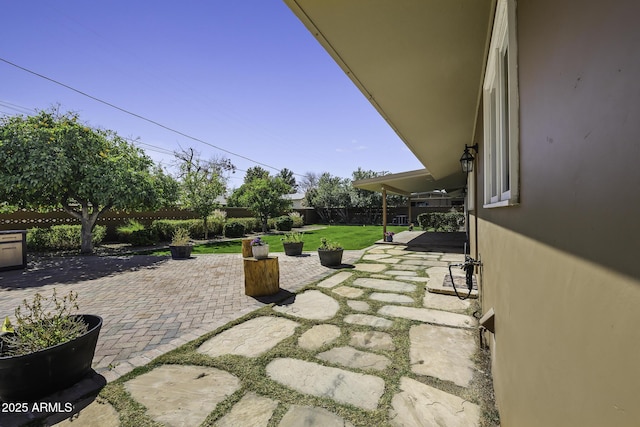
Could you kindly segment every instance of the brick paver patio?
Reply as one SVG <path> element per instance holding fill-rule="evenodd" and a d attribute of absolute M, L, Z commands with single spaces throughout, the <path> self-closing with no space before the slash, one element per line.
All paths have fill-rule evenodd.
<path fill-rule="evenodd" d="M 80 312 L 101 315 L 104 320 L 93 364 L 95 370 L 111 381 L 162 354 L 204 334 L 262 306 L 266 302 L 244 295 L 244 279 L 242 259 L 239 254 L 222 255 L 199 255 L 187 260 L 172 260 L 168 258 L 141 255 L 127 256 L 84 256 L 52 258 L 31 262 L 28 270 L 0 272 L 0 317 L 13 316 L 14 309 L 25 299 L 30 300 L 37 291 L 49 297 L 55 288 L 60 296 L 65 295 L 71 290 L 78 292 Z M 292 292 L 333 272 L 330 268 L 322 267 L 315 252 L 301 257 L 288 257 L 281 253 L 273 254 L 280 259 L 280 288 Z M 346 251 L 342 262 L 351 263 L 360 258 L 364 251 Z"/>

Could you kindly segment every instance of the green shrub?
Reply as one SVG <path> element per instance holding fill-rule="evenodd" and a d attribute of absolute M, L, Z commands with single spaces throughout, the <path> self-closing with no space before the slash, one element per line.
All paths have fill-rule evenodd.
<path fill-rule="evenodd" d="M 118 241 L 131 244 L 134 246 L 143 246 L 155 244 L 157 238 L 155 233 L 152 229 L 148 229 L 141 223 L 135 220 L 129 220 L 127 224 L 116 228 L 116 232 L 118 237 Z"/>
<path fill-rule="evenodd" d="M 173 235 L 178 228 L 186 229 L 193 238 L 199 239 L 204 238 L 204 225 L 202 220 L 198 219 L 188 219 L 184 220 L 156 220 L 152 222 L 151 228 L 159 240 L 164 241 L 171 241 Z M 222 234 L 222 226 L 220 225 L 219 229 L 216 233 L 216 224 L 209 219 L 208 222 L 209 235 Z"/>
<path fill-rule="evenodd" d="M 224 229 L 224 235 L 229 238 L 234 238 L 243 237 L 245 230 L 245 225 L 240 221 L 234 219 L 234 220 L 229 221 L 225 224 Z"/>
<path fill-rule="evenodd" d="M 71 250 L 80 249 L 81 245 L 81 225 L 56 225 L 49 228 L 33 228 L 28 230 L 27 237 L 27 248 L 34 251 L 47 250 Z M 100 244 L 106 235 L 106 226 L 95 225 L 92 235 L 92 241 L 94 245 Z"/>
<path fill-rule="evenodd" d="M 448 232 L 457 231 L 464 225 L 465 221 L 464 214 L 459 212 L 433 212 L 429 213 L 425 213 L 418 215 L 418 223 L 423 230 L 444 231 Z"/>
<path fill-rule="evenodd" d="M 223 228 L 226 221 L 226 212 L 221 210 L 215 210 L 212 215 L 208 216 L 208 224 L 209 234 L 218 235 L 223 235 Z"/>
<path fill-rule="evenodd" d="M 303 227 L 304 225 L 304 217 L 298 212 L 292 212 L 288 214 L 290 215 L 289 216 L 293 221 L 293 227 L 298 228 Z"/>
<path fill-rule="evenodd" d="M 245 228 L 245 232 L 258 232 L 262 231 L 262 226 L 260 222 L 257 218 L 251 217 L 246 217 L 244 218 L 232 218 L 231 221 L 239 222 L 243 224 Z"/>
<path fill-rule="evenodd" d="M 293 220 L 290 216 L 286 215 L 285 216 L 281 216 L 275 219 L 275 228 L 279 231 L 291 231 L 291 230 L 293 226 Z"/>

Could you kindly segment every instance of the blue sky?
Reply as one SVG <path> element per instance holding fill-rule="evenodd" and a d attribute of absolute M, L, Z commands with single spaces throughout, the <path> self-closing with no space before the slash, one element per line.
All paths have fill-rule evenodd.
<path fill-rule="evenodd" d="M 348 178 L 357 167 L 377 171 L 401 172 L 423 167 L 337 65 L 281 0 L 260 0 L 155 2 L 66 0 L 58 2 L 26 0 L 3 2 L 3 23 L 0 27 L 0 58 L 65 84 L 90 95 L 213 145 L 278 169 L 287 168 L 298 174 L 326 172 Z M 180 148 L 194 147 L 204 158 L 227 156 L 239 169 L 229 182 L 232 188 L 240 185 L 246 169 L 255 163 L 192 140 L 105 105 L 6 63 L 0 61 L 0 114 L 27 113 L 59 103 L 63 110 L 78 111 L 83 120 L 94 126 L 111 129 L 126 138 L 139 138 L 140 145 L 154 160 L 168 164 L 171 160 L 169 153 Z"/>

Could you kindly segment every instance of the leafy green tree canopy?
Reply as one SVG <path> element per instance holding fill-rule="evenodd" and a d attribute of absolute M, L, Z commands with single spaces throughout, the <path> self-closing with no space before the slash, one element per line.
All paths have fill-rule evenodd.
<path fill-rule="evenodd" d="M 263 233 L 268 229 L 267 222 L 270 217 L 278 216 L 291 209 L 292 201 L 283 197 L 284 195 L 289 193 L 291 187 L 279 177 L 273 177 L 269 176 L 265 178 L 257 178 L 248 183 L 241 186 L 242 194 L 239 198 L 241 205 L 246 207 L 261 220 Z"/>
<path fill-rule="evenodd" d="M 180 198 L 183 206 L 198 214 L 203 220 L 206 240 L 208 236 L 208 218 L 219 205 L 216 199 L 226 191 L 226 180 L 223 172 L 235 171 L 235 166 L 226 158 L 220 159 L 202 160 L 199 155 L 192 147 L 175 153 L 179 163 L 181 189 Z"/>
<path fill-rule="evenodd" d="M 61 207 L 68 213 L 82 222 L 82 253 L 93 252 L 91 233 L 99 216 L 110 209 L 151 209 L 176 202 L 177 186 L 174 180 L 153 164 L 152 160 L 140 150 L 111 131 L 92 128 L 80 122 L 77 114 L 69 112 L 61 114 L 55 108 L 29 117 L 19 116 L 7 117 L 0 119 L 0 201 L 14 206 L 35 209 L 48 209 Z"/>

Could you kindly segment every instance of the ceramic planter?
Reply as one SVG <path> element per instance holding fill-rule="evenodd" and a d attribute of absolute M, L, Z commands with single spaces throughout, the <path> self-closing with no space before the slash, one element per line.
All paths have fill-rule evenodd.
<path fill-rule="evenodd" d="M 263 245 L 257 246 L 252 246 L 252 251 L 253 257 L 257 259 L 261 259 L 268 258 L 269 251 L 269 247 L 268 243 Z"/>
<path fill-rule="evenodd" d="M 91 366 L 99 334 L 102 324 L 102 318 L 94 315 L 80 315 L 88 327 L 88 332 L 70 341 L 29 354 L 18 356 L 0 356 L 0 401 L 32 401 L 69 387 L 76 383 L 91 371 Z"/>
<path fill-rule="evenodd" d="M 169 246 L 171 253 L 172 259 L 186 259 L 190 258 L 192 250 L 192 245 L 177 246 L 171 245 Z"/>
<path fill-rule="evenodd" d="M 320 260 L 321 265 L 329 267 L 339 266 L 342 262 L 343 249 L 335 250 L 324 250 L 318 249 L 318 253 Z"/>
<path fill-rule="evenodd" d="M 298 256 L 302 254 L 302 253 L 304 242 L 283 242 L 284 251 L 287 256 Z"/>

